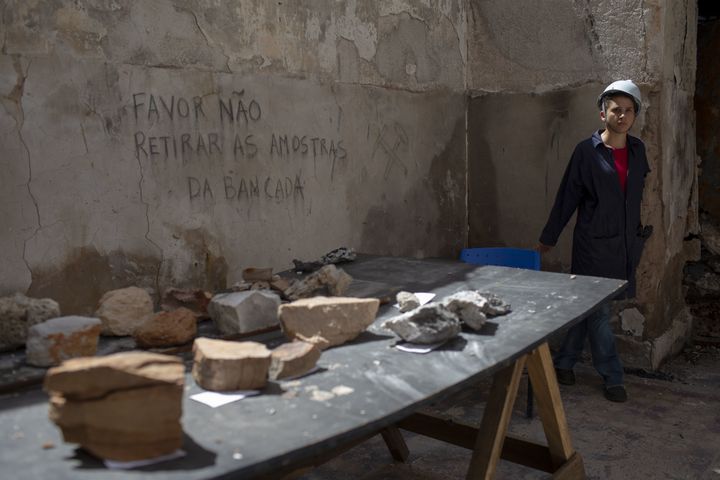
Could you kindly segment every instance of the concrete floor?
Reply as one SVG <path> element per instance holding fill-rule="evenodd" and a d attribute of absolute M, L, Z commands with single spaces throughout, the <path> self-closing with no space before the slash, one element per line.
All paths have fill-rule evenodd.
<path fill-rule="evenodd" d="M 560 387 L 574 447 L 583 457 L 588 479 L 697 479 L 720 480 L 720 350 L 712 347 L 687 351 L 650 377 L 630 374 L 625 377 L 630 401 L 623 404 L 611 403 L 603 398 L 601 380 L 589 365 L 583 364 L 576 367 L 577 385 Z M 377 436 L 316 469 L 301 476 L 303 480 L 372 480 L 385 479 L 420 480 L 464 478 L 470 458 L 470 451 L 406 432 L 402 432 L 411 451 L 407 464 L 394 463 L 381 438 Z M 464 391 L 427 409 L 460 420 L 478 424 L 482 414 L 482 403 L 489 388 L 488 383 Z M 544 443 L 545 438 L 538 417 L 531 420 L 524 417 L 526 380 L 524 378 L 509 428 L 513 434 Z M 548 474 L 501 460 L 496 475 L 496 479 L 532 479 L 549 478 Z"/>

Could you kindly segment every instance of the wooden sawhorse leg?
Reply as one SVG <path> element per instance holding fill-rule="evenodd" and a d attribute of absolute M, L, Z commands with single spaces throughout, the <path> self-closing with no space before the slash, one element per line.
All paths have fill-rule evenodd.
<path fill-rule="evenodd" d="M 508 367 L 496 373 L 480 427 L 473 426 L 421 413 L 416 413 L 397 424 L 401 428 L 474 450 L 467 475 L 468 479 L 492 479 L 500 458 L 552 473 L 552 478 L 557 480 L 584 479 L 585 474 L 581 456 L 573 450 L 548 345 L 544 343 L 531 353 L 521 357 Z M 549 444 L 544 445 L 507 435 L 507 430 L 523 369 L 526 364 L 537 400 L 538 412 Z"/>

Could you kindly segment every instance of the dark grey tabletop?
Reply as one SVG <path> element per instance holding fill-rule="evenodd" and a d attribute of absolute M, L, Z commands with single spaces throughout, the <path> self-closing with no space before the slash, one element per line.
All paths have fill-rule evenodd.
<path fill-rule="evenodd" d="M 321 371 L 294 381 L 270 382 L 262 394 L 214 409 L 188 399 L 200 390 L 188 374 L 182 421 L 185 433 L 186 457 L 131 471 L 108 471 L 100 462 L 71 445 L 63 443 L 58 429 L 47 419 L 47 397 L 40 389 L 0 396 L 0 465 L 6 474 L 13 472 L 23 478 L 81 479 L 86 478 L 122 479 L 248 478 L 269 472 L 360 438 L 400 420 L 422 406 L 462 388 L 484 376 L 490 375 L 546 340 L 552 334 L 584 318 L 591 310 L 626 287 L 624 281 L 497 267 L 480 267 L 447 260 L 420 260 L 380 257 L 362 257 L 356 263 L 339 265 L 354 277 L 349 296 L 382 296 L 400 289 L 435 292 L 439 298 L 463 289 L 477 289 L 499 295 L 513 306 L 512 314 L 491 319 L 481 333 L 466 332 L 437 350 L 426 354 L 405 353 L 392 347 L 397 338 L 379 327 L 382 321 L 398 313 L 390 304 L 382 307 L 375 323 L 355 341 L 323 352 L 318 363 Z M 279 333 L 266 335 L 261 339 L 273 347 L 283 341 Z M 49 441 L 55 448 L 42 449 Z"/>

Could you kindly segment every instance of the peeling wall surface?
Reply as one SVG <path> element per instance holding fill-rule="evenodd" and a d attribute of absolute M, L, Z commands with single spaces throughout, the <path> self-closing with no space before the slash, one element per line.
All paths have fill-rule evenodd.
<path fill-rule="evenodd" d="M 18 290 L 58 299 L 66 313 L 87 311 L 105 289 L 135 284 L 156 292 L 170 285 L 221 288 L 239 279 L 241 269 L 250 265 L 289 268 L 293 258 L 311 260 L 342 244 L 367 253 L 454 257 L 464 245 L 533 247 L 546 219 L 564 168 L 575 144 L 601 126 L 594 101 L 606 84 L 629 77 L 638 83 L 646 100 L 633 132 L 645 141 L 652 171 L 647 177 L 642 220 L 655 227 L 639 270 L 638 312 L 645 318 L 641 340 L 649 342 L 666 334 L 683 314 L 681 277 L 688 250 L 683 239 L 697 230 L 697 170 L 693 105 L 697 18 L 695 0 L 544 0 L 444 0 L 229 2 L 202 0 L 89 0 L 77 1 L 9 0 L 2 10 L 0 69 L 1 208 L 5 226 L 0 242 L 3 270 L 0 295 Z M 542 260 L 546 269 L 568 269 L 570 225 L 556 249 Z"/>
<path fill-rule="evenodd" d="M 169 285 L 220 289 L 240 279 L 241 269 L 252 265 L 288 269 L 292 259 L 314 260 L 333 248 L 346 245 L 368 253 L 420 256 L 455 256 L 465 242 L 465 11 L 462 2 L 336 2 L 68 1 L 7 1 L 2 12 L 2 53 L 0 57 L 2 201 L 3 234 L 0 238 L 1 294 L 17 291 L 58 299 L 64 313 L 92 311 L 98 297 L 108 289 L 135 284 L 157 293 Z"/>

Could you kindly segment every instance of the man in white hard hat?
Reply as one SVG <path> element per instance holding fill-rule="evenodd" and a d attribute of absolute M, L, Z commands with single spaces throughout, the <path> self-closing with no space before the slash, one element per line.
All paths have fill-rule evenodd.
<path fill-rule="evenodd" d="M 543 253 L 555 246 L 562 230 L 577 209 L 577 221 L 574 229 L 571 273 L 629 280 L 627 296 L 634 296 L 635 289 L 634 275 L 649 228 L 641 226 L 640 209 L 645 177 L 649 170 L 644 145 L 639 139 L 628 134 L 642 106 L 641 92 L 630 79 L 612 82 L 598 97 L 597 102 L 604 127 L 576 146 L 558 190 L 555 202 L 536 249 Z M 609 324 L 610 304 L 606 302 L 567 332 L 564 343 L 553 359 L 559 383 L 569 385 L 576 383 L 573 368 L 582 353 L 586 336 L 589 340 L 594 368 L 604 379 L 604 395 L 609 401 L 622 402 L 628 400 L 623 380 L 623 368 L 616 349 L 615 339 Z"/>

